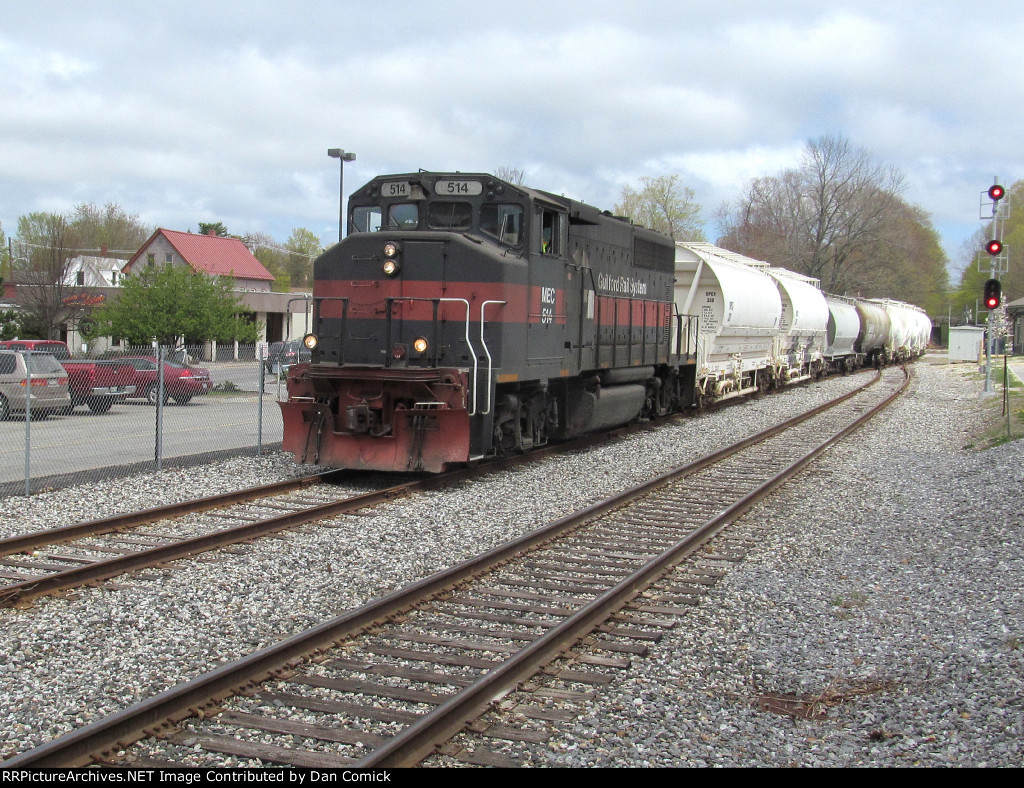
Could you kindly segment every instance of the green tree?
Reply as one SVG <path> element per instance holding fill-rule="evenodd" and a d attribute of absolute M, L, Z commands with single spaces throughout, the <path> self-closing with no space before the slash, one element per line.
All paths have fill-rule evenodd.
<path fill-rule="evenodd" d="M 14 310 L 0 310 L 0 340 L 5 340 L 17 338 L 24 338 L 24 331 L 19 313 Z"/>
<path fill-rule="evenodd" d="M 252 233 L 245 236 L 242 240 L 256 259 L 266 267 L 275 277 L 272 288 L 275 292 L 289 292 L 291 285 L 288 267 L 288 254 L 287 250 L 279 246 L 271 236 L 265 233 Z"/>
<path fill-rule="evenodd" d="M 228 237 L 229 234 L 227 229 L 223 223 L 218 221 L 219 222 L 198 222 L 198 230 L 199 234 L 206 235 L 212 234 L 221 237 Z"/>
<path fill-rule="evenodd" d="M 677 241 L 704 241 L 703 224 L 700 217 L 701 205 L 696 202 L 694 190 L 680 184 L 678 174 L 641 178 L 641 186 L 638 190 L 628 186 L 623 187 L 620 203 L 615 206 L 615 212 L 651 229 L 661 232 Z"/>
<path fill-rule="evenodd" d="M 108 336 L 136 344 L 145 344 L 155 337 L 161 344 L 174 345 L 182 337 L 186 343 L 195 344 L 211 340 L 253 342 L 260 334 L 262 326 L 247 319 L 240 301 L 232 292 L 232 281 L 227 278 L 216 278 L 194 273 L 188 268 L 168 265 L 160 268 L 147 269 L 140 276 L 126 278 L 117 299 L 105 304 L 94 312 L 86 336 L 88 340 Z"/>
<path fill-rule="evenodd" d="M 291 286 L 297 288 L 308 288 L 312 286 L 313 272 L 313 260 L 323 252 L 320 240 L 312 231 L 300 227 L 293 230 L 285 245 L 289 253 L 286 265 L 291 281 Z"/>
<path fill-rule="evenodd" d="M 9 249 L 4 235 L 2 223 L 0 221 L 0 296 L 3 292 L 2 285 L 5 277 L 9 277 L 10 263 L 10 258 Z"/>

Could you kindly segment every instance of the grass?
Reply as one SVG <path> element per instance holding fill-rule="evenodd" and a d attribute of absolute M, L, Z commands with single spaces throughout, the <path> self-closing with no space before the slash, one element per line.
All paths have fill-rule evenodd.
<path fill-rule="evenodd" d="M 964 448 L 972 450 L 983 450 L 1024 438 L 1024 383 L 1014 375 L 1012 368 L 1007 371 L 1009 420 L 1004 409 L 1003 397 L 1004 361 L 1003 357 L 997 357 L 993 360 L 992 373 L 992 382 L 995 395 L 982 400 L 982 407 L 986 415 L 986 426 L 972 443 L 967 444 Z M 968 377 L 983 384 L 985 379 L 984 372 L 971 372 Z"/>
<path fill-rule="evenodd" d="M 985 411 L 988 416 L 988 424 L 984 432 L 979 438 L 980 448 L 990 448 L 1024 437 L 1024 383 L 1014 375 L 1012 369 L 1006 370 L 1008 395 L 1006 405 L 1009 410 L 1009 420 L 1004 407 L 1003 396 L 1004 362 L 1002 358 L 998 358 L 993 361 L 992 372 L 993 387 L 997 394 L 985 403 Z"/>

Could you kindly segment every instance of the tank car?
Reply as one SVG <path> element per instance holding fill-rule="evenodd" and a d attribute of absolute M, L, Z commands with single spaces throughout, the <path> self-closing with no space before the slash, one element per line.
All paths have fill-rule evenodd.
<path fill-rule="evenodd" d="M 673 309 L 674 246 L 670 239 L 580 202 L 509 183 L 487 174 L 421 172 L 377 177 L 356 191 L 348 202 L 349 235 L 314 261 L 313 330 L 304 340 L 312 350 L 312 360 L 289 368 L 288 399 L 280 404 L 284 423 L 284 448 L 302 462 L 345 468 L 436 472 L 480 456 L 524 451 L 552 440 L 592 432 L 690 405 L 693 401 L 695 324 Z"/>

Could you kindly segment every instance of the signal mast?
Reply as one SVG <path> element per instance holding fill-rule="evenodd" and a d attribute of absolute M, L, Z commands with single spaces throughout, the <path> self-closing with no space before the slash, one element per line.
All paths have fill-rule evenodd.
<path fill-rule="evenodd" d="M 1008 271 L 1008 250 L 1002 241 L 1005 222 L 1009 218 L 1010 207 L 1005 188 L 999 184 L 997 176 L 992 186 L 981 195 L 979 214 L 980 220 L 992 220 L 992 233 L 989 240 L 985 243 L 984 250 L 988 258 L 989 278 L 984 285 L 983 304 L 988 311 L 988 337 L 986 347 L 986 378 L 984 391 L 986 395 L 993 393 L 991 374 L 991 361 L 994 345 L 993 324 L 992 319 L 994 310 L 1000 306 L 1002 300 L 1001 283 L 997 276 Z M 985 255 L 979 259 L 979 270 L 983 270 Z M 990 215 L 985 215 L 987 207 Z"/>

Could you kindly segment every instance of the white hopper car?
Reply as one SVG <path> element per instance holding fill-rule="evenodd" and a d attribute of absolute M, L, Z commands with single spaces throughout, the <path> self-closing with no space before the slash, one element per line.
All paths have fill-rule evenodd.
<path fill-rule="evenodd" d="M 811 379 L 828 372 L 844 372 L 869 364 L 877 365 L 908 360 L 925 352 L 932 324 L 920 308 L 892 300 L 874 300 L 824 295 L 817 280 L 705 243 L 676 243 L 675 305 L 679 314 L 697 318 L 695 405 L 703 404 Z"/>

